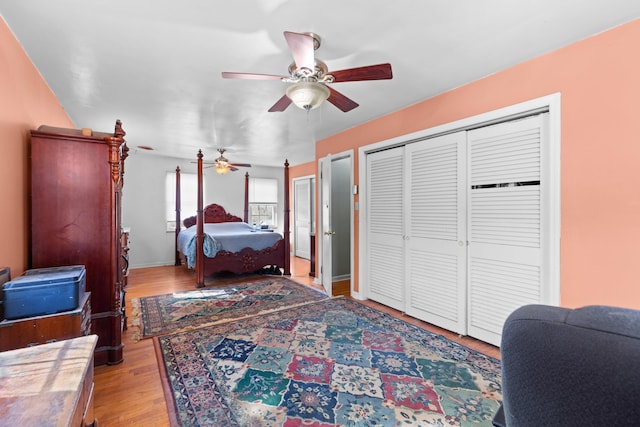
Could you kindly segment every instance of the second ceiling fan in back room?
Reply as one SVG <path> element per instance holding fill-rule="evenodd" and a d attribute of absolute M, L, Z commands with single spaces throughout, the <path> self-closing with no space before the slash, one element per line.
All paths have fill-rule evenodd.
<path fill-rule="evenodd" d="M 230 163 L 228 159 L 224 155 L 226 149 L 222 148 L 217 149 L 220 154 L 221 155 L 212 162 L 205 162 L 205 164 L 210 165 L 206 167 L 211 167 L 219 174 L 223 175 L 229 172 L 238 170 L 238 167 L 251 167 L 251 165 L 246 163 Z"/>
<path fill-rule="evenodd" d="M 359 104 L 332 88 L 329 84 L 343 82 L 391 79 L 392 75 L 391 65 L 387 63 L 333 71 L 329 71 L 326 64 L 315 57 L 314 51 L 319 48 L 321 41 L 320 37 L 313 33 L 298 33 L 286 31 L 284 35 L 294 60 L 288 70 L 289 76 L 263 74 L 228 72 L 222 72 L 222 77 L 232 79 L 269 80 L 278 80 L 292 84 L 288 86 L 285 93 L 268 111 L 273 112 L 282 112 L 292 103 L 307 111 L 318 107 L 326 100 L 345 113 L 357 107 Z"/>

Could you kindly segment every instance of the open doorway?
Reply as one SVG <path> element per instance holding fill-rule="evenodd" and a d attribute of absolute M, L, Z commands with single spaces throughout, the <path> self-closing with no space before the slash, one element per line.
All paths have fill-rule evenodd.
<path fill-rule="evenodd" d="M 307 176 L 293 179 L 293 204 L 294 208 L 293 227 L 294 236 L 293 241 L 293 250 L 294 256 L 309 260 L 311 259 L 311 234 L 315 228 L 315 176 Z"/>
<path fill-rule="evenodd" d="M 353 199 L 353 168 L 352 153 L 348 152 L 340 155 L 330 155 L 320 160 L 321 179 L 320 192 L 321 207 L 320 212 L 321 217 L 320 244 L 321 249 L 320 270 L 323 287 L 331 295 L 349 295 L 351 290 Z"/>

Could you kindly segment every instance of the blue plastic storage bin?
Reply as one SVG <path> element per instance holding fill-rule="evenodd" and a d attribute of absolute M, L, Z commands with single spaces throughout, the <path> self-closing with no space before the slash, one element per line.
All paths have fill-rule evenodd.
<path fill-rule="evenodd" d="M 85 266 L 64 266 L 29 270 L 22 276 L 17 277 L 3 285 L 3 295 L 4 317 L 9 320 L 56 313 L 77 309 L 80 295 L 85 291 Z"/>

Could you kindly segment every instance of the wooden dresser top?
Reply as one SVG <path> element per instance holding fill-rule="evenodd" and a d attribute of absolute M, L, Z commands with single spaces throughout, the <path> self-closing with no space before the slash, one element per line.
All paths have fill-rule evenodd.
<path fill-rule="evenodd" d="M 0 425 L 10 425 L 14 426 L 37 425 L 65 426 L 70 424 L 81 395 L 84 381 L 93 364 L 93 355 L 97 339 L 96 334 L 26 348 L 0 352 Z"/>

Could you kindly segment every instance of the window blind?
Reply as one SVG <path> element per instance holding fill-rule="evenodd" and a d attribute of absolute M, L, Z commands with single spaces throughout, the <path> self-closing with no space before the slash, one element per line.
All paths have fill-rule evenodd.
<path fill-rule="evenodd" d="M 197 175 L 183 172 L 180 176 L 181 198 L 181 218 L 197 215 Z M 176 172 L 167 172 L 165 181 L 166 221 L 171 224 L 167 226 L 169 230 L 174 229 L 176 200 Z M 204 192 L 204 183 L 203 181 L 203 194 Z"/>
<path fill-rule="evenodd" d="M 249 202 L 252 203 L 275 204 L 278 202 L 278 183 L 276 179 L 258 178 L 249 178 Z"/>

